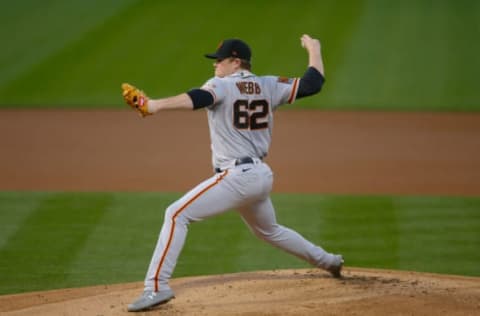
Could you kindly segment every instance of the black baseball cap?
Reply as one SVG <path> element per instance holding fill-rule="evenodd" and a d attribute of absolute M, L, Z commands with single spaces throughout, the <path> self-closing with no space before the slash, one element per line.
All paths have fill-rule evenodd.
<path fill-rule="evenodd" d="M 239 58 L 245 60 L 250 61 L 251 57 L 251 51 L 249 46 L 243 41 L 239 39 L 226 39 L 219 44 L 215 53 L 205 54 L 205 57 L 213 59 L 222 59 L 230 57 Z"/>

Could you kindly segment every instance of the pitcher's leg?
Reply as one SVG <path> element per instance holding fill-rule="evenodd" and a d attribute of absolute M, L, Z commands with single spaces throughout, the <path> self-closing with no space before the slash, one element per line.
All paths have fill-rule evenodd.
<path fill-rule="evenodd" d="M 307 240 L 297 232 L 291 229 L 278 224 L 276 220 L 275 212 L 270 197 L 264 200 L 254 204 L 247 208 L 243 208 L 240 212 L 244 220 L 254 234 L 258 237 L 281 249 L 298 257 L 308 262 L 317 267 L 329 270 L 331 267 L 339 264 L 339 260 L 338 256 L 326 252 L 322 247 L 318 246 Z"/>
<path fill-rule="evenodd" d="M 227 182 L 224 178 L 226 173 L 207 180 L 200 184 L 177 201 L 168 207 L 165 213 L 164 221 L 154 253 L 151 260 L 145 281 L 145 290 L 151 290 L 155 292 L 169 289 L 168 282 L 173 272 L 179 255 L 184 245 L 188 229 L 188 223 L 195 221 L 199 221 L 208 217 L 224 212 L 235 206 L 239 199 L 235 192 L 229 189 Z"/>
<path fill-rule="evenodd" d="M 169 277 L 168 276 L 172 274 L 178 257 L 184 244 L 186 237 L 188 223 L 183 216 L 176 215 L 178 202 L 176 202 L 168 207 L 165 213 L 164 221 L 159 236 L 147 273 L 145 281 L 145 290 L 150 290 L 155 292 L 169 289 L 168 282 Z M 163 277 L 159 277 L 162 271 Z"/>

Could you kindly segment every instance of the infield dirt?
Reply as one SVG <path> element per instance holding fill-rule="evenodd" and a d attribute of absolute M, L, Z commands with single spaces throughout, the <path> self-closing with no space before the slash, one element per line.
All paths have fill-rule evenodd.
<path fill-rule="evenodd" d="M 391 113 L 296 111 L 279 111 L 276 116 L 272 148 L 267 161 L 275 172 L 274 192 L 300 192 L 327 194 L 374 194 L 480 196 L 480 115 L 468 113 Z M 0 143 L 2 150 L 0 157 L 0 190 L 117 191 L 186 191 L 211 174 L 208 132 L 205 113 L 167 113 L 142 120 L 129 111 L 15 110 L 1 110 L 0 115 Z M 480 315 L 480 278 L 352 268 L 347 266 L 344 279 L 336 280 L 319 270 L 285 270 L 173 279 L 172 286 L 178 297 L 171 302 L 147 314 L 162 315 Z M 141 291 L 142 283 L 135 283 L 0 296 L 0 315 L 126 315 L 126 307 Z"/>
<path fill-rule="evenodd" d="M 347 268 L 342 279 L 334 279 L 320 270 L 292 270 L 264 271 L 213 276 L 193 277 L 174 279 L 171 284 L 176 293 L 177 298 L 150 311 L 140 314 L 153 315 L 323 315 L 478 315 L 480 311 L 480 280 L 475 278 L 407 272 Z M 124 284 L 49 291 L 7 296 L 0 296 L 0 309 L 3 315 L 104 315 L 128 315 L 127 306 L 142 290 L 142 283 Z"/>

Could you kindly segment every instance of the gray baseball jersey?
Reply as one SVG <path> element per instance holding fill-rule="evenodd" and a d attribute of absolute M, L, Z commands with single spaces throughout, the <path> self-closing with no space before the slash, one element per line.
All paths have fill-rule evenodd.
<path fill-rule="evenodd" d="M 214 104 L 208 108 L 208 119 L 210 130 L 212 157 L 212 162 L 215 168 L 225 169 L 232 166 L 232 162 L 237 158 L 244 157 L 253 157 L 262 158 L 267 155 L 271 141 L 271 137 L 273 125 L 273 111 L 280 105 L 294 102 L 298 86 L 298 78 L 291 79 L 274 76 L 257 76 L 245 69 L 225 77 L 215 77 L 207 81 L 202 88 L 210 92 L 214 97 Z"/>

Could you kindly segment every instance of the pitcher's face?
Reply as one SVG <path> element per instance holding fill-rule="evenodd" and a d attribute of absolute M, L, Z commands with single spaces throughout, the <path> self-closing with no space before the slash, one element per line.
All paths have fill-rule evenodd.
<path fill-rule="evenodd" d="M 218 59 L 213 63 L 215 70 L 215 76 L 220 77 L 224 77 L 232 74 L 236 72 L 240 67 L 240 63 L 241 65 L 240 59 L 236 58 L 227 58 L 223 59 Z"/>

